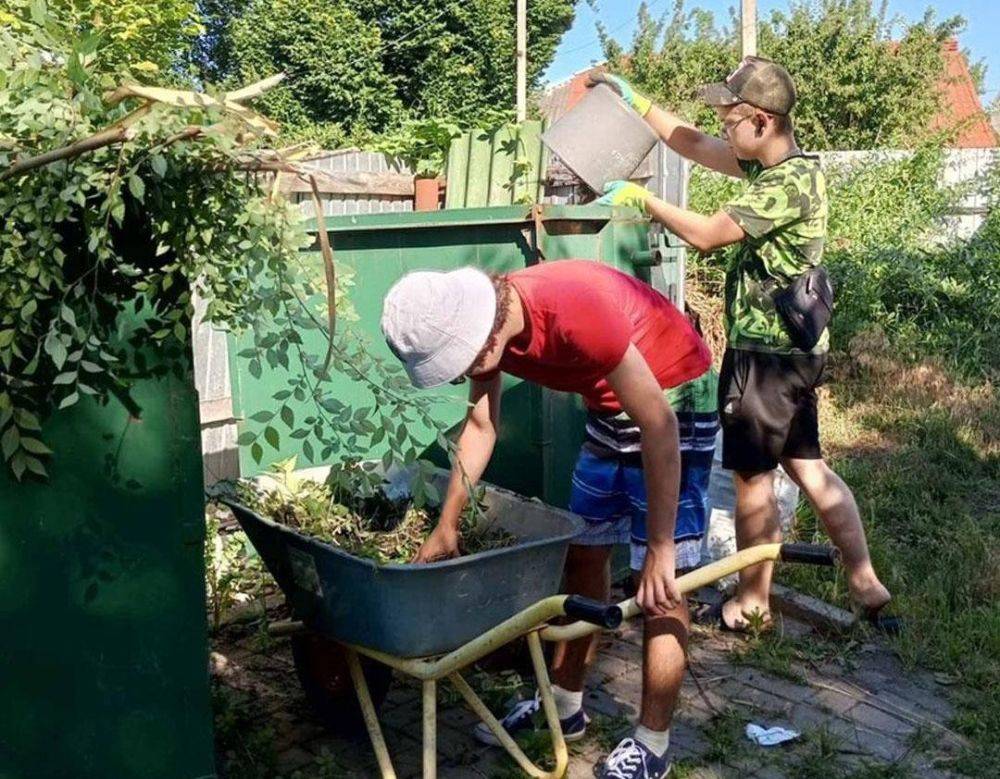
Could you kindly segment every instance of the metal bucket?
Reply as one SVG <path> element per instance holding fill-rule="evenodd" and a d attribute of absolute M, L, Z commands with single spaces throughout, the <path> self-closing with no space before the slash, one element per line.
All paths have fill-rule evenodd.
<path fill-rule="evenodd" d="M 569 542 L 579 529 L 571 514 L 487 484 L 485 521 L 495 523 L 517 537 L 518 543 L 509 547 L 430 564 L 375 564 L 265 518 L 238 504 L 227 502 L 286 597 L 296 617 L 327 637 L 404 657 L 418 657 L 444 653 L 470 641 L 540 599 L 558 592 Z"/>
<path fill-rule="evenodd" d="M 542 136 L 542 140 L 564 164 L 597 193 L 602 193 L 605 184 L 611 181 L 628 179 L 650 152 L 658 140 L 658 136 L 640 116 L 626 104 L 612 88 L 603 83 L 587 90 L 586 95 Z"/>

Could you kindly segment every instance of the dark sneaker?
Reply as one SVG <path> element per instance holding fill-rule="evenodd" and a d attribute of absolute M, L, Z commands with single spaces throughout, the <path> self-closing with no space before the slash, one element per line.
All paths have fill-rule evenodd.
<path fill-rule="evenodd" d="M 516 703 L 500 722 L 503 727 L 512 737 L 525 730 L 546 730 L 547 726 L 541 707 L 540 700 L 536 694 L 534 698 Z M 560 721 L 564 739 L 568 743 L 580 740 L 585 734 L 589 718 L 582 708 L 574 714 Z M 500 746 L 500 742 L 489 728 L 483 723 L 478 723 L 473 731 L 475 738 L 482 743 L 493 746 Z"/>
<path fill-rule="evenodd" d="M 604 761 L 598 774 L 599 779 L 662 779 L 669 774 L 672 765 L 666 756 L 659 757 L 642 744 L 631 738 L 624 738 Z"/>

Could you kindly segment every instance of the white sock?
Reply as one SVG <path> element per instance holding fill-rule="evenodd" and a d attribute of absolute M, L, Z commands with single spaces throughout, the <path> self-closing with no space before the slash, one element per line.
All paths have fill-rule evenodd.
<path fill-rule="evenodd" d="M 670 732 L 669 728 L 663 731 L 655 731 L 645 727 L 640 724 L 636 728 L 634 735 L 634 739 L 642 744 L 660 758 L 668 751 L 670 740 Z"/>
<path fill-rule="evenodd" d="M 577 691 L 575 692 L 566 690 L 556 685 L 552 685 L 552 691 L 557 710 L 558 715 L 560 719 L 565 719 L 573 715 L 581 709 L 582 705 L 583 691 Z"/>

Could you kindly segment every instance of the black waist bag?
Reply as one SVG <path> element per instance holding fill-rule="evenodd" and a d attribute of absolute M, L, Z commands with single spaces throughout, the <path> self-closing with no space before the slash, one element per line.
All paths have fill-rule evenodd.
<path fill-rule="evenodd" d="M 828 325 L 832 314 L 834 292 L 827 270 L 821 266 L 810 269 L 799 276 L 793 283 L 771 295 L 773 302 L 794 345 L 804 351 L 811 351 Z"/>

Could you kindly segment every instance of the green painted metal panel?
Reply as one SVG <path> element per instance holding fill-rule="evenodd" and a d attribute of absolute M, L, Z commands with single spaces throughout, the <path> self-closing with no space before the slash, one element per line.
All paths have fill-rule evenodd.
<path fill-rule="evenodd" d="M 453 203 L 464 203 L 467 197 L 468 179 L 467 173 L 469 165 L 470 148 L 472 143 L 472 133 L 466 133 L 452 140 L 446 162 L 447 185 L 446 190 L 446 208 L 449 201 Z"/>
<path fill-rule="evenodd" d="M 374 354 L 392 359 L 379 330 L 382 301 L 390 286 L 406 272 L 421 269 L 452 269 L 471 264 L 490 272 L 506 272 L 538 262 L 536 241 L 548 262 L 577 257 L 602 261 L 629 273 L 645 274 L 646 269 L 634 266 L 632 256 L 648 248 L 648 222 L 633 210 L 588 206 L 546 206 L 541 210 L 542 236 L 537 239 L 532 209 L 521 206 L 430 212 L 347 216 L 325 220 L 336 261 L 355 275 L 348 297 L 358 317 L 356 328 L 364 335 Z M 486 479 L 505 487 L 564 507 L 568 499 L 569 478 L 582 438 L 582 406 L 578 397 L 549 391 L 509 376 L 505 378 L 500 439 Z M 271 397 L 288 386 L 289 373 L 281 368 L 265 368 L 259 380 L 251 376 L 238 352 L 252 343 L 247 335 L 230 348 L 235 413 L 242 418 L 238 429 L 260 431 L 264 427 L 248 418 L 259 410 L 274 410 L 279 404 Z M 450 387 L 431 391 L 442 398 L 435 411 L 437 419 L 455 426 L 464 418 L 467 387 Z M 265 447 L 266 459 L 260 466 L 253 461 L 246 446 L 240 448 L 241 473 L 249 476 L 265 470 L 270 462 L 301 453 L 297 442 L 283 437 L 279 452 Z M 334 378 L 334 393 L 346 404 L 371 406 L 371 397 L 364 387 L 343 377 Z M 322 355 L 325 346 L 318 333 L 303 333 L 307 351 Z M 320 273 L 321 257 L 317 251 L 304 252 L 304 260 Z M 311 413 L 306 404 L 290 402 L 297 419 Z M 443 453 L 431 445 L 422 453 L 443 464 Z M 434 440 L 430 432 L 411 427 L 423 441 Z M 383 446 L 368 453 L 371 457 L 382 456 Z M 292 362 L 291 371 L 301 369 Z"/>
<path fill-rule="evenodd" d="M 0 776 L 4 779 L 191 779 L 215 776 L 208 684 L 204 576 L 204 503 L 197 398 L 189 359 L 171 363 L 171 375 L 139 379 L 132 394 L 142 413 L 137 419 L 115 399 L 102 406 L 88 398 L 51 419 L 43 433 L 56 453 L 49 464 L 50 481 L 18 484 L 5 471 L 0 477 Z M 149 353 L 149 368 L 162 366 L 156 353 Z"/>
<path fill-rule="evenodd" d="M 540 139 L 545 127 L 543 122 L 531 120 L 515 125 L 508 125 L 491 132 L 474 129 L 453 140 L 449 150 L 446 168 L 446 209 L 509 205 L 516 203 L 534 203 L 541 200 L 545 179 L 548 151 Z"/>

